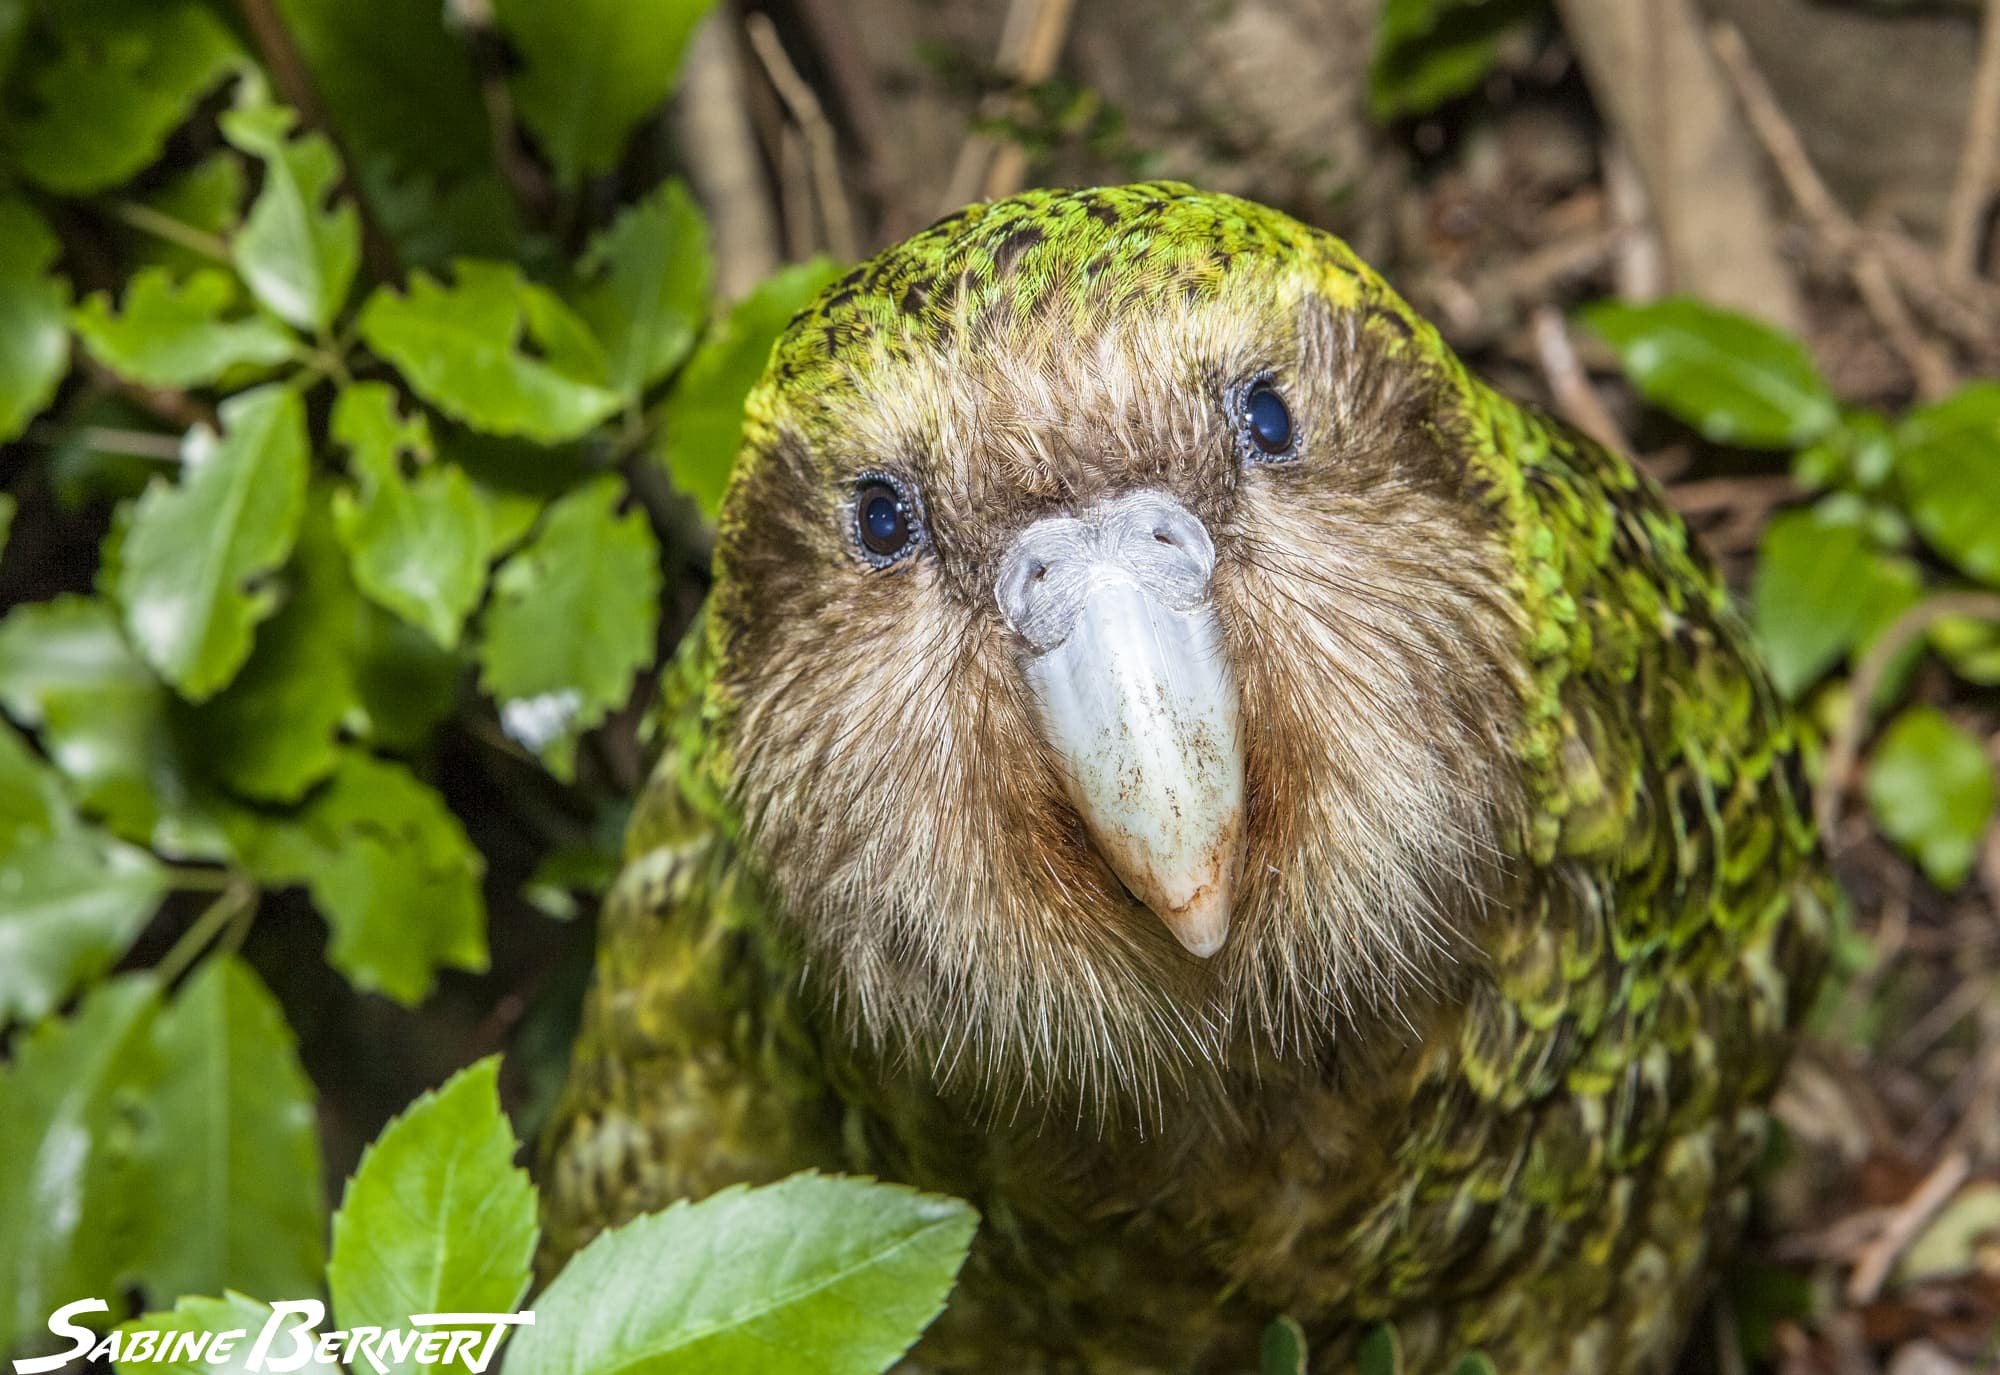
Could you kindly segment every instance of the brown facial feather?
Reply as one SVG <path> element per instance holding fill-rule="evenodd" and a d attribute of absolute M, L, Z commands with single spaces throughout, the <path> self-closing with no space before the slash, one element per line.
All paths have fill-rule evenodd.
<path fill-rule="evenodd" d="M 1505 596 L 1507 560 L 1476 484 L 1433 423 L 1432 376 L 1390 356 L 1396 329 L 1335 298 L 1325 263 L 1243 256 L 1136 307 L 1128 275 L 1106 271 L 1096 300 L 1085 285 L 854 341 L 841 387 L 774 386 L 725 520 L 719 552 L 723 698 L 733 704 L 734 790 L 753 855 L 810 959 L 810 980 L 868 1041 L 928 1066 L 947 1091 L 1002 1110 L 1023 1101 L 1144 1118 L 1225 1068 L 1321 1057 L 1351 1041 L 1398 1040 L 1467 954 L 1484 911 L 1510 896 L 1501 847 L 1522 828 L 1508 724 L 1520 718 L 1521 628 Z M 1217 548 L 1215 594 L 1241 694 L 1249 811 L 1246 865 L 1229 944 L 1207 963 L 1187 955 L 1094 854 L 1034 720 L 1018 666 L 1023 647 L 998 616 L 992 592 L 1000 553 L 1031 520 L 1145 486 L 1168 492 L 1206 523 Z M 916 493 L 929 545 L 897 566 L 873 568 L 855 551 L 851 499 L 857 479 L 890 472 Z M 1228 409 L 1240 384 L 1271 377 L 1303 432 L 1295 462 L 1245 464 Z M 1112 235 L 1101 254 L 1129 265 L 1132 248 Z M 993 269 L 1002 286 L 1019 257 L 998 254 Z M 1096 262 L 1086 254 L 1072 269 L 1087 284 Z"/>

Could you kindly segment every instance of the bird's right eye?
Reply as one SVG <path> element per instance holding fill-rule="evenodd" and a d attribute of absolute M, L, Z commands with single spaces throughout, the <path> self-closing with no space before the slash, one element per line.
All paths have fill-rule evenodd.
<path fill-rule="evenodd" d="M 915 505 L 901 484 L 886 475 L 871 475 L 860 480 L 856 485 L 852 508 L 855 541 L 866 560 L 879 568 L 894 563 L 915 550 L 921 541 L 922 530 Z"/>

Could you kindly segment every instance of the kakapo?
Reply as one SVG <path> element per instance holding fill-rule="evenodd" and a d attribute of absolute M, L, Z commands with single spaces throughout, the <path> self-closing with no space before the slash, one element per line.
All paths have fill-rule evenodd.
<path fill-rule="evenodd" d="M 1027 194 L 967 208 L 840 277 L 790 323 L 748 401 L 743 448 L 720 518 L 711 599 L 679 655 L 660 709 L 662 753 L 633 817 L 566 1094 L 544 1144 L 549 1263 L 636 1212 L 806 1168 L 865 1173 L 970 1199 L 984 1218 L 956 1294 L 912 1357 L 926 1371 L 1250 1370 L 1260 1329 L 1281 1313 L 1304 1326 L 1319 1370 L 1347 1370 L 1363 1333 L 1391 1324 L 1411 1371 L 1445 1371 L 1474 1350 L 1508 1373 L 1665 1371 L 1743 1218 L 1772 1088 L 1822 967 L 1827 881 L 1806 804 L 1801 725 L 1772 690 L 1722 582 L 1651 482 L 1606 448 L 1490 389 L 1340 240 L 1245 200 L 1156 184 Z"/>

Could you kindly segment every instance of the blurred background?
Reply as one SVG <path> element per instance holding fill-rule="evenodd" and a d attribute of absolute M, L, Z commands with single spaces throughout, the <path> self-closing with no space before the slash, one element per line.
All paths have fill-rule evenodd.
<path fill-rule="evenodd" d="M 45 1295 L 114 1282 L 154 1305 L 178 1292 L 316 1286 L 323 1214 L 383 1121 L 459 1065 L 504 1050 L 503 1099 L 528 1140 L 558 1087 L 591 953 L 592 915 L 649 754 L 643 721 L 664 659 L 705 593 L 709 530 L 735 445 L 741 399 L 788 314 L 838 270 L 966 202 L 1033 186 L 1173 178 L 1267 202 L 1349 238 L 1487 376 L 1630 454 L 1661 481 L 1737 586 L 1779 682 L 1824 728 L 1816 800 L 1845 889 L 1839 979 L 1788 1082 L 1751 1244 L 1689 1348 L 1687 1370 L 1934 1374 L 2000 1370 L 2000 692 L 2000 158 L 2000 0 L 111 0 L 0 0 L 0 1037 L 0 1154 L 44 1161 L 61 1130 L 82 1126 L 91 1151 L 46 1194 L 0 1177 L 0 1351 L 42 1324 Z M 251 1221 L 297 1242 L 205 1272 L 144 1241 L 113 1255 L 74 1220 L 125 1219 L 133 1236 L 171 1235 L 174 1207 L 225 1206 L 145 1173 L 222 1146 L 174 1135 L 188 1056 L 240 1079 L 222 1137 L 289 1162 L 295 1193 Z"/>

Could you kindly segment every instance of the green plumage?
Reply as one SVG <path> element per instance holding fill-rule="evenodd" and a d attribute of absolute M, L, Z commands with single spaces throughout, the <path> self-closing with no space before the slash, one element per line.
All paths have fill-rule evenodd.
<path fill-rule="evenodd" d="M 1412 1371 L 1447 1370 L 1462 1351 L 1483 1349 L 1503 1372 L 1663 1371 L 1744 1215 L 1746 1176 L 1764 1147 L 1766 1102 L 1819 974 L 1825 892 L 1801 777 L 1801 727 L 1772 693 L 1719 579 L 1655 489 L 1620 458 L 1472 380 L 1434 332 L 1337 241 L 1247 203 L 1158 184 L 1087 193 L 1039 192 L 964 212 L 837 282 L 792 324 L 751 404 L 744 464 L 724 513 L 718 591 L 671 673 L 660 717 L 664 750 L 628 833 L 628 864 L 605 906 L 599 963 L 567 1095 L 546 1143 L 548 1263 L 604 1226 L 671 1200 L 809 1167 L 870 1173 L 968 1197 L 986 1219 L 957 1297 L 915 1355 L 927 1368 L 957 1370 L 1247 1370 L 1264 1323 L 1290 1313 L 1312 1338 L 1316 1369 L 1343 1370 L 1373 1323 L 1394 1323 Z M 1498 873 L 1433 978 L 1268 1044 L 1246 1017 L 1213 1060 L 1169 1083 L 1146 1126 L 1073 1104 L 1043 1111 L 1032 1072 L 987 1095 L 963 1090 L 917 1047 L 871 1035 L 829 990 L 828 956 L 774 894 L 792 854 L 759 848 L 774 809 L 811 806 L 816 780 L 804 778 L 746 827 L 749 617 L 836 617 L 835 598 L 777 613 L 760 596 L 764 478 L 793 446 L 818 444 L 944 334 L 1003 350 L 1033 323 L 1039 342 L 1088 337 L 1097 320 L 1179 309 L 1261 278 L 1307 282 L 1383 403 L 1385 446 L 1445 454 L 1491 580 L 1505 697 L 1497 767 L 1519 799 L 1497 812 Z M 1253 754 L 1252 814 L 1287 805 L 1259 771 Z M 770 556 L 811 561 L 820 548 L 792 541 Z M 939 533 L 938 559 L 981 566 Z M 1015 759 L 973 759 L 972 771 L 1021 767 Z M 1272 869 L 1317 862 L 1272 852 Z"/>

